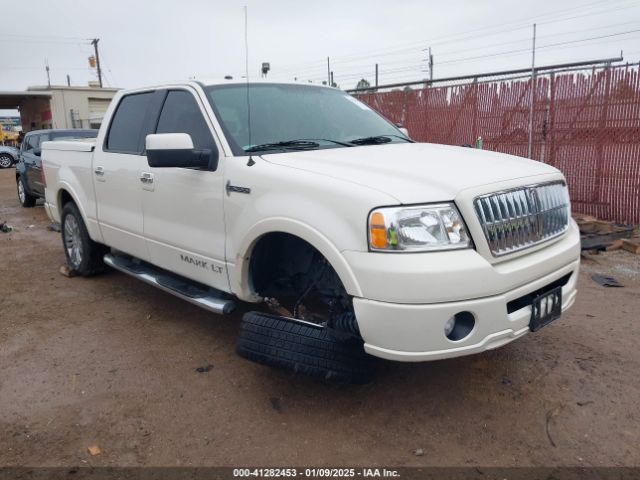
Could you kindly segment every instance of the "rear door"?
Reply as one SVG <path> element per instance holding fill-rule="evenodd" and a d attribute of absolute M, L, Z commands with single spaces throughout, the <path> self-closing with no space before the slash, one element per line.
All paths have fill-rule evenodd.
<path fill-rule="evenodd" d="M 29 164 L 28 169 L 29 186 L 30 186 L 31 193 L 44 198 L 44 186 L 42 182 L 42 169 L 41 154 L 43 142 L 50 141 L 50 133 L 43 133 L 33 136 L 37 137 L 35 153 L 32 156 L 32 160 Z"/>
<path fill-rule="evenodd" d="M 144 231 L 152 263 L 192 279 L 222 290 L 229 290 L 225 259 L 225 235 L 223 205 L 224 190 L 222 169 L 223 163 L 220 159 L 215 169 L 177 168 L 151 168 L 146 164 L 142 173 L 152 180 L 143 186 Z M 186 133 L 190 135 L 196 149 L 209 149 L 217 159 L 220 149 L 201 101 L 192 88 L 169 89 L 163 102 L 155 133 Z"/>
<path fill-rule="evenodd" d="M 92 167 L 97 205 L 97 216 L 105 244 L 141 259 L 150 260 L 143 230 L 142 192 L 140 175 L 142 170 L 146 165 L 146 159 L 143 155 L 144 141 L 151 124 L 149 120 L 153 107 L 154 91 L 149 91 L 124 95 L 116 107 L 102 145 L 98 145 L 94 154 Z"/>
<path fill-rule="evenodd" d="M 21 153 L 21 159 L 24 165 L 27 187 L 30 193 L 36 193 L 33 180 L 33 173 L 37 157 L 36 153 L 40 147 L 39 142 L 40 138 L 39 134 L 33 133 L 35 134 L 28 134 L 23 141 L 23 149 Z"/>

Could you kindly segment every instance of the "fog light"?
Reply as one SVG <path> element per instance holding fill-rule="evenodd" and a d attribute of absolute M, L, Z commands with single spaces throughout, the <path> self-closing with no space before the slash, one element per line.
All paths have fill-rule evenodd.
<path fill-rule="evenodd" d="M 447 321 L 445 325 L 444 330 L 445 336 L 449 337 L 455 326 L 455 316 L 451 316 Z"/>
<path fill-rule="evenodd" d="M 445 325 L 445 335 L 449 340 L 456 341 L 466 338 L 472 331 L 475 325 L 475 317 L 470 311 L 466 311 L 456 313 L 453 317 L 448 319 Z"/>

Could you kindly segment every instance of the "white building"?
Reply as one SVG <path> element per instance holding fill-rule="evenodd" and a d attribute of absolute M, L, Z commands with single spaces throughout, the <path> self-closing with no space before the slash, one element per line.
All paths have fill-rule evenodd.
<path fill-rule="evenodd" d="M 20 114 L 23 132 L 42 129 L 59 128 L 98 128 L 109 104 L 118 89 L 110 88 L 67 86 L 52 86 L 50 87 L 30 87 L 25 91 L 4 92 L 0 91 L 0 109 L 18 109 Z"/>

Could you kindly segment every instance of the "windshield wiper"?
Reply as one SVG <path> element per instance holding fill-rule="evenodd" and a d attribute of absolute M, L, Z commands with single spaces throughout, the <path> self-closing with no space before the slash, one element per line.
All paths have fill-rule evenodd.
<path fill-rule="evenodd" d="M 313 149 L 321 147 L 318 142 L 327 142 L 346 147 L 353 147 L 354 145 L 350 143 L 330 139 L 320 138 L 305 139 L 300 139 L 254 145 L 244 148 L 244 152 L 254 152 L 266 150 L 306 149 Z"/>
<path fill-rule="evenodd" d="M 249 146 L 242 149 L 246 152 L 255 152 L 269 150 L 276 150 L 299 149 L 305 150 L 306 149 L 312 149 L 317 148 L 320 146 L 318 142 L 306 140 L 291 140 L 289 141 L 285 141 L 270 143 Z"/>
<path fill-rule="evenodd" d="M 388 143 L 392 141 L 392 137 L 398 138 L 406 141 L 410 143 L 414 143 L 413 140 L 403 136 L 391 134 L 382 135 L 365 137 L 355 139 L 350 141 L 351 144 L 358 145 L 368 145 L 383 144 Z"/>
<path fill-rule="evenodd" d="M 347 147 L 353 147 L 354 145 L 346 142 L 323 138 L 311 138 L 309 139 L 302 139 L 300 140 L 307 141 L 321 141 L 328 142 Z"/>

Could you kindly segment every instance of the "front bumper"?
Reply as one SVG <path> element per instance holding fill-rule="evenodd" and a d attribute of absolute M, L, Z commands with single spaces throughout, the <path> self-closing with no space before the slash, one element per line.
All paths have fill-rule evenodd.
<path fill-rule="evenodd" d="M 395 256 L 370 257 L 368 262 L 350 262 L 358 279 L 368 279 L 363 288 L 364 298 L 353 298 L 354 310 L 366 352 L 372 355 L 396 361 L 427 361 L 473 354 L 499 347 L 528 333 L 531 314 L 531 302 L 507 306 L 510 302 L 520 299 L 563 279 L 567 281 L 562 288 L 562 312 L 566 311 L 575 302 L 579 266 L 580 242 L 578 230 L 572 222 L 570 231 L 559 240 L 525 256 L 492 265 L 476 252 L 445 252 L 429 257 L 397 254 L 404 261 L 409 258 L 412 265 L 404 265 L 399 269 L 391 269 L 388 262 Z M 454 341 L 447 338 L 444 330 L 447 319 L 460 312 L 472 312 L 476 323 L 469 334 L 460 340 Z M 362 277 L 360 268 L 366 269 L 367 275 Z M 361 259 L 352 254 L 347 259 Z"/>
<path fill-rule="evenodd" d="M 354 308 L 367 353 L 390 360 L 413 362 L 443 359 L 472 354 L 500 347 L 528 333 L 531 314 L 530 304 L 509 314 L 507 310 L 508 302 L 515 300 L 541 288 L 568 274 L 572 274 L 562 289 L 563 299 L 562 312 L 573 306 L 577 293 L 576 287 L 579 268 L 579 259 L 559 270 L 536 281 L 503 294 L 485 298 L 464 301 L 440 303 L 427 305 L 386 303 L 358 298 L 354 299 Z M 451 341 L 445 336 L 444 329 L 446 321 L 452 316 L 461 311 L 469 311 L 475 316 L 475 326 L 468 336 L 458 341 Z"/>

